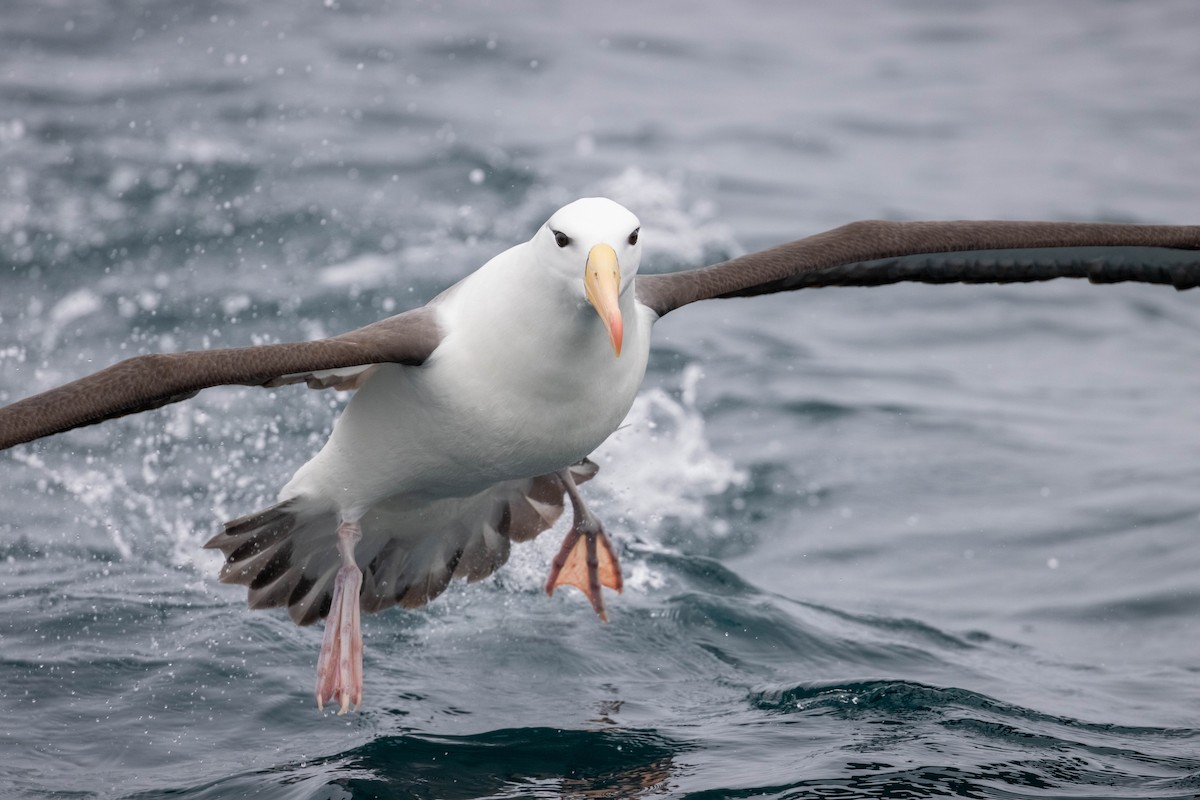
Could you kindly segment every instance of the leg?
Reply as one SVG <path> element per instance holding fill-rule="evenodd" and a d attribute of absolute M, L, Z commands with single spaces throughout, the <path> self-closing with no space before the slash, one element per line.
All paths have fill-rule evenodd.
<path fill-rule="evenodd" d="M 338 529 L 338 547 L 343 565 L 336 576 L 330 610 L 325 622 L 325 631 L 317 667 L 316 696 L 319 710 L 323 708 L 324 703 L 336 700 L 340 703 L 339 715 L 346 713 L 352 702 L 356 711 L 362 703 L 362 659 L 363 645 L 360 624 L 360 593 L 362 582 L 362 573 L 356 563 L 354 555 L 355 544 L 361 539 L 361 528 L 357 522 L 343 522 Z"/>
<path fill-rule="evenodd" d="M 547 593 L 552 595 L 557 585 L 574 585 L 583 591 L 602 620 L 608 621 L 601 593 L 601 587 L 606 586 L 618 592 L 622 591 L 623 584 L 618 559 L 599 521 L 585 504 L 568 469 L 564 469 L 557 474 L 572 504 L 574 516 L 573 524 L 553 562 L 546 586 Z"/>

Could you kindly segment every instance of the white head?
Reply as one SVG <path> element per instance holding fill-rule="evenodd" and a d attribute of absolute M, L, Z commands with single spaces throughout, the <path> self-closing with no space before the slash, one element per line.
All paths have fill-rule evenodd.
<path fill-rule="evenodd" d="M 582 198 L 561 208 L 538 230 L 531 242 L 542 263 L 578 288 L 579 296 L 593 306 L 607 330 L 615 353 L 620 356 L 623 334 L 623 323 L 619 303 L 620 298 L 631 286 L 640 264 L 641 247 L 639 241 L 640 223 L 636 216 L 619 204 L 606 198 Z"/>

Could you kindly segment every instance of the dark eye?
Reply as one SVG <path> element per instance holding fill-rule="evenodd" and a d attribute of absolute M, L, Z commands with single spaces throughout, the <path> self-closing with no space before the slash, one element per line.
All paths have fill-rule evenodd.
<path fill-rule="evenodd" d="M 571 241 L 569 237 L 560 231 L 553 231 L 556 244 L 561 248 L 567 247 Z"/>
<path fill-rule="evenodd" d="M 631 245 L 636 245 L 638 240 L 640 229 L 641 228 L 637 228 L 631 233 L 628 238 L 628 243 Z"/>

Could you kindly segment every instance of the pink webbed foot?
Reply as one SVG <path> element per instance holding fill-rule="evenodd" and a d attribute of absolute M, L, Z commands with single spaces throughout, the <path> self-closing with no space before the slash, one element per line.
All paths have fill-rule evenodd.
<path fill-rule="evenodd" d="M 325 702 L 338 702 L 340 715 L 345 714 L 353 703 L 355 711 L 361 706 L 363 677 L 362 659 L 363 645 L 360 622 L 360 594 L 363 576 L 354 559 L 354 547 L 361 537 L 361 529 L 357 523 L 343 523 L 338 530 L 338 547 L 342 557 L 343 565 L 336 576 L 330 610 L 325 622 L 325 630 L 317 667 L 316 694 L 318 708 L 323 709 Z"/>
<path fill-rule="evenodd" d="M 600 619 L 608 622 L 600 587 L 606 586 L 618 592 L 622 592 L 623 582 L 617 556 L 599 521 L 591 513 L 579 494 L 568 469 L 558 474 L 572 503 L 574 514 L 573 524 L 552 564 L 545 591 L 551 595 L 559 585 L 572 585 L 584 592 Z"/>

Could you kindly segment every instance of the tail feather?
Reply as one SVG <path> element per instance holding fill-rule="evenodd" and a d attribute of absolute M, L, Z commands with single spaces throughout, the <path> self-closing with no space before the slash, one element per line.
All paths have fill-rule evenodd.
<path fill-rule="evenodd" d="M 498 484 L 471 498 L 445 498 L 418 504 L 403 497 L 375 506 L 362 519 L 363 538 L 355 551 L 364 574 L 360 599 L 363 612 L 374 612 L 395 605 L 411 608 L 422 606 L 442 593 L 455 576 L 472 582 L 485 578 L 507 561 L 512 542 L 528 541 L 551 527 L 564 511 L 564 490 L 557 474 Z M 333 511 L 313 512 L 292 499 L 228 522 L 204 547 L 222 550 L 226 558 L 219 580 L 248 586 L 248 603 L 253 609 L 286 606 L 292 619 L 299 625 L 313 624 L 329 612 L 334 578 L 340 565 L 336 533 L 338 520 Z M 598 466 L 586 459 L 570 468 L 576 483 L 584 483 L 597 473 Z"/>
<path fill-rule="evenodd" d="M 280 575 L 291 563 L 292 544 L 286 538 L 263 547 L 256 541 L 240 546 L 229 555 L 219 575 L 219 580 L 224 583 L 242 584 L 255 588 L 264 585 Z"/>
<path fill-rule="evenodd" d="M 259 581 L 252 582 L 248 594 L 248 604 L 250 608 L 256 609 L 269 608 L 288 605 L 290 599 L 303 577 L 303 571 L 289 569 L 268 583 L 256 585 Z"/>
<path fill-rule="evenodd" d="M 225 523 L 223 531 L 213 537 L 203 545 L 204 548 L 219 549 L 228 557 L 241 547 L 247 545 L 260 549 L 276 542 L 285 537 L 290 533 L 295 517 L 291 511 L 292 503 L 286 501 Z M 254 550 L 246 552 L 242 557 L 253 554 Z"/>
<path fill-rule="evenodd" d="M 331 608 L 333 585 L 337 570 L 337 565 L 311 578 L 303 574 L 300 581 L 289 597 L 287 604 L 289 615 L 296 624 L 303 626 L 310 625 L 325 617 Z"/>
<path fill-rule="evenodd" d="M 333 579 L 338 566 L 336 555 L 336 517 L 331 513 L 303 516 L 294 502 L 284 502 L 225 523 L 223 530 L 206 543 L 203 547 L 221 550 L 227 558 L 219 574 L 220 582 L 247 585 L 248 603 L 251 608 L 288 607 L 290 615 L 298 624 L 309 625 L 323 617 L 328 607 Z M 322 530 L 327 532 L 332 559 L 315 558 L 305 533 Z"/>
<path fill-rule="evenodd" d="M 487 521 L 482 524 L 477 535 L 468 540 L 457 562 L 454 577 L 464 578 L 469 582 L 476 582 L 488 576 L 507 561 L 510 551 L 510 539 L 503 533 L 505 516 L 511 504 L 506 502 L 499 525 L 494 526 Z"/>

